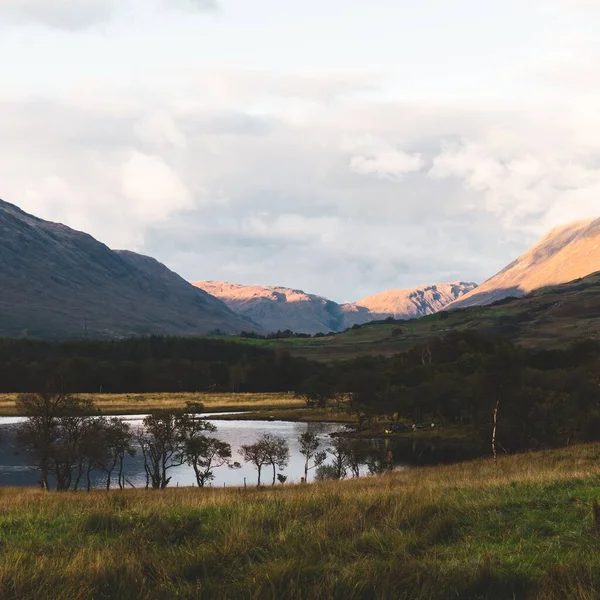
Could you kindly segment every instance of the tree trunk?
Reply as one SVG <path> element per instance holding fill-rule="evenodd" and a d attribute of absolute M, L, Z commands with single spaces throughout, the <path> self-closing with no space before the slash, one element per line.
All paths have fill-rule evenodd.
<path fill-rule="evenodd" d="M 122 456 L 119 456 L 119 462 L 118 483 L 119 487 L 122 491 L 125 487 L 124 468 L 124 456 L 120 455 Z"/>
<path fill-rule="evenodd" d="M 257 468 L 258 472 L 258 478 L 257 487 L 260 487 L 261 483 L 261 472 L 262 466 L 258 466 Z"/>
<path fill-rule="evenodd" d="M 272 466 L 273 470 L 273 476 L 272 485 L 275 485 L 276 479 L 276 466 L 273 462 Z"/>
<path fill-rule="evenodd" d="M 91 490 L 91 480 L 90 475 L 92 468 L 92 464 L 90 463 L 92 462 L 88 463 L 88 467 L 86 476 L 87 480 L 87 491 L 90 492 Z"/>
<path fill-rule="evenodd" d="M 497 422 L 499 405 L 500 401 L 498 400 L 495 407 L 493 418 L 492 446 L 492 448 L 494 463 L 497 464 L 496 436 L 497 430 Z"/>
<path fill-rule="evenodd" d="M 80 480 L 82 476 L 83 470 L 83 464 L 84 463 L 80 462 L 78 468 L 77 476 L 74 485 L 74 491 L 78 490 Z"/>

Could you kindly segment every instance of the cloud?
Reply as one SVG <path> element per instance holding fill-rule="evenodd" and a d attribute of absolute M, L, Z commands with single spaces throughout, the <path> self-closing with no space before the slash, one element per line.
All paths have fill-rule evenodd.
<path fill-rule="evenodd" d="M 18 23 L 40 23 L 51 27 L 68 30 L 78 30 L 85 29 L 108 22 L 117 14 L 130 12 L 139 7 L 135 0 L 1 0 L 0 5 L 0 18 L 6 22 L 11 21 Z M 179 10 L 213 10 L 218 7 L 216 0 L 146 0 L 142 5 L 144 11 L 151 11 L 172 9 Z"/>
<path fill-rule="evenodd" d="M 117 4 L 111 0 L 3 0 L 0 4 L 0 16 L 7 21 L 11 19 L 17 22 L 39 22 L 54 27 L 77 30 L 89 27 L 109 20 Z"/>
<path fill-rule="evenodd" d="M 159 222 L 167 218 L 173 213 L 193 208 L 192 196 L 189 190 L 179 177 L 161 158 L 144 154 L 138 151 L 133 151 L 121 167 L 121 188 L 122 194 L 129 206 L 133 216 L 143 219 L 146 215 L 150 215 L 152 220 Z"/>
<path fill-rule="evenodd" d="M 362 153 L 354 156 L 350 162 L 350 167 L 355 173 L 363 175 L 374 175 L 384 178 L 400 179 L 403 175 L 420 171 L 426 165 L 422 155 L 418 153 L 412 154 L 402 151 L 383 141 L 369 137 L 363 145 Z"/>
<path fill-rule="evenodd" d="M 282 50 L 278 69 L 256 69 L 264 54 L 247 66 L 223 66 L 211 58 L 203 62 L 189 52 L 193 40 L 187 38 L 180 49 L 153 62 L 145 58 L 155 48 L 153 22 L 135 30 L 136 49 L 130 62 L 120 71 L 129 35 L 93 36 L 92 70 L 82 40 L 59 31 L 51 34 L 62 42 L 60 57 L 80 50 L 84 73 L 60 85 L 18 86 L 26 70 L 14 69 L 15 87 L 7 80 L 0 95 L 0 157 L 3 171 L 1 197 L 35 214 L 82 229 L 111 246 L 137 250 L 157 257 L 190 280 L 217 279 L 302 288 L 341 301 L 354 300 L 389 287 L 406 287 L 458 279 L 483 280 L 508 263 L 549 228 L 570 220 L 600 215 L 600 77 L 594 68 L 598 47 L 593 30 L 581 41 L 577 28 L 526 41 L 536 50 L 493 72 L 486 63 L 474 66 L 489 74 L 489 87 L 474 90 L 452 74 L 445 94 L 388 81 L 387 74 L 319 67 L 291 70 Z M 118 19 L 132 1 L 30 2 L 0 3 L 0 18 L 19 5 L 20 17 L 76 29 Z M 174 40 L 188 19 L 175 18 L 167 32 Z M 168 10 L 156 0 L 147 0 L 144 10 Z M 175 10 L 196 9 L 182 0 Z M 430 78 L 427 70 L 418 76 L 417 85 Z M 137 50 L 144 58 L 137 73 Z M 303 48 L 298 61 L 309 60 Z"/>

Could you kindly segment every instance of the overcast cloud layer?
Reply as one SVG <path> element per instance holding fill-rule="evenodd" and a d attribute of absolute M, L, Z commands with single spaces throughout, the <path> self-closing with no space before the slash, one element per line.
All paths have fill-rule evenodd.
<path fill-rule="evenodd" d="M 283 3 L 277 0 L 231 1 L 168 0 L 5 0 L 0 3 L 0 53 L 6 58 L 0 102 L 0 197 L 42 217 L 87 231 L 111 246 L 151 254 L 190 280 L 207 279 L 296 287 L 340 301 L 355 300 L 384 289 L 455 280 L 483 280 L 505 265 L 553 225 L 600 215 L 600 71 L 600 12 L 595 2 L 507 1 L 491 8 L 473 0 L 414 2 L 395 0 Z"/>

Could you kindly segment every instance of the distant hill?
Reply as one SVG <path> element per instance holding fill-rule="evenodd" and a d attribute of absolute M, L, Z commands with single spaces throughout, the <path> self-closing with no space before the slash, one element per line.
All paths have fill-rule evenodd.
<path fill-rule="evenodd" d="M 113 251 L 87 234 L 72 230 L 64 225 L 48 222 L 28 214 L 13 205 L 0 200 L 0 337 L 25 337 L 54 339 L 77 338 L 115 338 L 151 334 L 174 335 L 201 335 L 215 332 L 238 333 L 244 330 L 260 328 L 235 314 L 219 300 L 194 287 L 154 259 L 129 252 Z"/>
<path fill-rule="evenodd" d="M 576 222 L 553 229 L 537 244 L 479 287 L 451 304 L 450 309 L 489 304 L 510 296 L 518 297 L 540 288 L 568 282 L 583 277 L 600 270 L 600 217 L 599 219 Z"/>
<path fill-rule="evenodd" d="M 268 332 L 291 330 L 296 333 L 314 334 L 322 332 L 341 331 L 344 327 L 344 316 L 338 304 L 325 298 L 298 290 L 281 287 L 255 286 L 247 286 L 231 283 L 212 281 L 198 281 L 193 285 L 222 300 L 233 311 L 251 319 Z"/>
<path fill-rule="evenodd" d="M 458 283 L 437 285 L 407 290 L 391 290 L 365 299 L 357 303 L 340 305 L 323 297 L 297 290 L 281 287 L 251 286 L 215 281 L 200 281 L 193 284 L 226 303 L 233 311 L 251 319 L 267 331 L 272 332 L 289 330 L 299 333 L 339 332 L 354 325 L 389 318 L 410 319 L 434 313 L 443 308 L 452 301 L 476 287 L 474 283 Z"/>
<path fill-rule="evenodd" d="M 363 299 L 353 304 L 347 304 L 342 306 L 347 326 L 391 317 L 402 320 L 417 318 L 435 313 L 443 309 L 450 303 L 477 288 L 477 284 L 470 282 L 457 282 L 453 283 L 433 285 L 421 288 L 389 290 Z"/>

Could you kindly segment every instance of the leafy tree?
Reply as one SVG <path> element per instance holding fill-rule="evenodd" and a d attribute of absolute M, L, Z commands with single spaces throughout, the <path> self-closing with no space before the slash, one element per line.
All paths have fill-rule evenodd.
<path fill-rule="evenodd" d="M 264 445 L 258 441 L 253 444 L 247 445 L 242 445 L 239 451 L 245 461 L 253 464 L 257 471 L 257 487 L 260 487 L 261 483 L 261 474 L 263 466 L 268 463 L 268 459 Z"/>
<path fill-rule="evenodd" d="M 143 455 L 146 475 L 146 488 L 151 485 L 153 489 L 166 489 L 172 477 L 168 476 L 168 471 L 183 464 L 185 460 L 184 450 L 185 443 L 181 428 L 181 413 L 161 410 L 146 417 L 143 422 L 143 427 L 138 430 L 136 437 Z"/>
<path fill-rule="evenodd" d="M 305 482 L 308 482 L 308 474 L 309 470 L 319 467 L 326 459 L 327 455 L 326 451 L 319 452 L 320 442 L 319 437 L 314 432 L 306 431 L 300 435 L 298 439 L 300 446 L 300 454 L 305 457 L 304 474 L 304 478 Z M 310 461 L 314 456 L 314 461 L 312 466 L 309 466 Z"/>
<path fill-rule="evenodd" d="M 290 456 L 289 446 L 286 440 L 282 437 L 266 433 L 261 436 L 257 443 L 262 446 L 264 454 L 266 459 L 265 464 L 269 464 L 273 470 L 273 474 L 272 485 L 275 485 L 276 479 L 276 469 L 283 470 L 288 464 Z"/>
<path fill-rule="evenodd" d="M 93 431 L 91 415 L 97 410 L 91 401 L 85 400 L 66 394 L 39 393 L 37 394 L 23 394 L 18 397 L 16 405 L 19 412 L 27 417 L 26 421 L 18 426 L 18 437 L 21 445 L 36 455 L 40 474 L 40 485 L 44 490 L 49 490 L 49 476 L 54 475 L 56 479 L 56 488 L 61 491 L 69 489 L 72 483 L 78 484 L 86 457 L 86 452 L 90 449 L 89 435 Z"/>
<path fill-rule="evenodd" d="M 109 420 L 105 420 L 103 429 L 100 433 L 104 446 L 107 457 L 96 459 L 100 467 L 107 475 L 106 490 L 110 489 L 113 471 L 117 468 L 117 481 L 120 489 L 125 488 L 124 462 L 127 455 L 132 457 L 136 455 L 136 449 L 134 443 L 134 436 L 130 424 L 119 418 L 114 417 Z"/>

